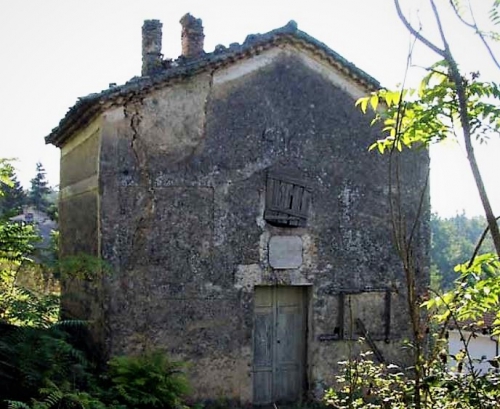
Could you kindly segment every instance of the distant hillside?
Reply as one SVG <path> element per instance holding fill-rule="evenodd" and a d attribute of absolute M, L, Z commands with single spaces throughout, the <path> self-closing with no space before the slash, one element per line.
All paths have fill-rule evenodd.
<path fill-rule="evenodd" d="M 440 218 L 437 214 L 432 214 L 431 219 L 431 284 L 434 288 L 449 289 L 457 277 L 457 273 L 454 272 L 455 265 L 463 263 L 469 260 L 480 237 L 487 225 L 485 218 L 481 216 L 469 218 L 463 214 L 448 218 Z M 488 236 L 481 249 L 480 253 L 493 252 L 494 248 L 490 238 Z"/>

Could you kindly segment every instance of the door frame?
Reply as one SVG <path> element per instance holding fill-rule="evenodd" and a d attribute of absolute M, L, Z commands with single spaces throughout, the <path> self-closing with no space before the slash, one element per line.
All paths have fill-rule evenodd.
<path fill-rule="evenodd" d="M 273 322 L 274 326 L 273 330 L 274 334 L 272 338 L 276 342 L 276 328 L 278 311 L 277 296 L 277 291 L 281 288 L 295 288 L 300 289 L 301 293 L 302 323 L 303 332 L 302 337 L 302 347 L 301 366 L 302 380 L 301 391 L 297 401 L 288 403 L 295 403 L 303 400 L 309 389 L 309 361 L 311 352 L 309 347 L 310 343 L 310 328 L 312 317 L 311 303 L 312 293 L 312 284 L 296 285 L 277 285 L 259 285 L 254 287 L 254 299 L 252 311 L 253 312 L 252 323 L 252 359 L 251 363 L 252 395 L 252 403 L 255 405 L 268 405 L 276 402 L 275 399 L 274 387 L 277 364 L 277 349 L 274 341 L 272 344 L 271 356 L 272 362 L 272 381 L 271 390 L 272 400 L 269 402 L 255 403 L 255 388 L 254 373 L 257 372 L 255 366 L 254 348 L 256 323 L 255 320 L 256 315 L 255 294 L 258 288 L 273 288 L 272 304 L 273 312 Z"/>

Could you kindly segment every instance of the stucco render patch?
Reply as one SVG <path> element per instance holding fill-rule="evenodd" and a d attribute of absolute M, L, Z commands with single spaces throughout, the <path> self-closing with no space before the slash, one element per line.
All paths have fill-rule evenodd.
<path fill-rule="evenodd" d="M 236 270 L 234 287 L 237 289 L 241 289 L 247 292 L 252 292 L 255 286 L 262 284 L 262 271 L 261 267 L 257 264 L 251 264 L 249 265 L 238 265 Z"/>
<path fill-rule="evenodd" d="M 206 73 L 193 79 L 173 84 L 169 87 L 143 95 L 138 93 L 133 95 L 125 102 L 123 112 L 129 123 L 131 142 L 131 148 L 137 143 L 136 154 L 144 154 L 150 156 L 163 156 L 174 162 L 182 161 L 189 157 L 205 138 L 206 114 L 206 109 L 212 84 L 212 73 Z M 117 123 L 122 119 L 112 115 L 106 120 Z"/>

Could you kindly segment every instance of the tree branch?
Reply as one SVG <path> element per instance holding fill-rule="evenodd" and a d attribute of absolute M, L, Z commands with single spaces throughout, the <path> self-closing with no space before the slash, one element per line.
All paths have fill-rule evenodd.
<path fill-rule="evenodd" d="M 489 224 L 484 230 L 475 248 L 470 260 L 467 266 L 467 268 L 471 268 L 478 253 L 487 234 L 489 230 Z M 496 221 L 500 220 L 500 216 L 498 216 L 497 218 L 496 216 Z"/>
<path fill-rule="evenodd" d="M 499 70 L 500 68 L 500 64 L 498 60 L 496 58 L 490 46 L 486 40 L 481 29 L 480 31 L 471 6 L 469 2 L 469 7 L 472 19 L 473 19 L 473 26 L 476 32 L 479 36 L 494 63 L 497 67 Z"/>
<path fill-rule="evenodd" d="M 443 56 L 448 64 L 450 71 L 451 79 L 455 86 L 460 122 L 462 128 L 467 157 L 483 207 L 494 244 L 497 255 L 500 257 L 500 230 L 496 221 L 477 162 L 472 142 L 472 135 L 469 111 L 467 104 L 468 99 L 466 92 L 464 79 L 462 77 L 448 45 L 434 0 L 430 0 L 431 5 L 435 16 L 444 46 Z"/>
<path fill-rule="evenodd" d="M 475 32 L 479 37 L 486 49 L 496 67 L 500 70 L 500 63 L 497 59 L 493 52 L 484 35 L 483 31 L 480 30 L 474 15 L 474 13 L 471 5 L 469 1 L 469 11 L 473 22 L 471 23 L 466 20 L 460 13 L 455 4 L 452 0 L 450 0 L 450 4 L 457 18 L 466 26 L 470 28 L 475 31 Z"/>
<path fill-rule="evenodd" d="M 398 16 L 402 22 L 406 27 L 410 33 L 432 50 L 443 57 L 445 57 L 444 51 L 435 45 L 430 41 L 426 38 L 410 24 L 402 12 L 399 2 L 399 0 L 393 0 L 397 11 Z"/>
<path fill-rule="evenodd" d="M 449 46 L 446 38 L 438 11 L 436 6 L 434 0 L 430 0 L 431 6 L 433 10 L 433 13 L 435 17 L 441 39 L 443 43 L 444 48 L 444 52 L 443 57 L 447 58 L 447 56 L 451 56 Z"/>
<path fill-rule="evenodd" d="M 478 28 L 471 23 L 470 23 L 464 19 L 464 18 L 460 13 L 455 4 L 453 0 L 450 0 L 449 2 L 456 16 L 462 23 L 470 28 L 477 30 L 476 29 Z"/>

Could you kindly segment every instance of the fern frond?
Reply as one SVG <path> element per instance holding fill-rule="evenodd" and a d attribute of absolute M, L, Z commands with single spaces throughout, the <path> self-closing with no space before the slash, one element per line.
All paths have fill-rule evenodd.
<path fill-rule="evenodd" d="M 27 404 L 23 402 L 17 401 L 13 401 L 7 400 L 6 402 L 8 406 L 9 409 L 31 409 L 31 407 Z"/>

